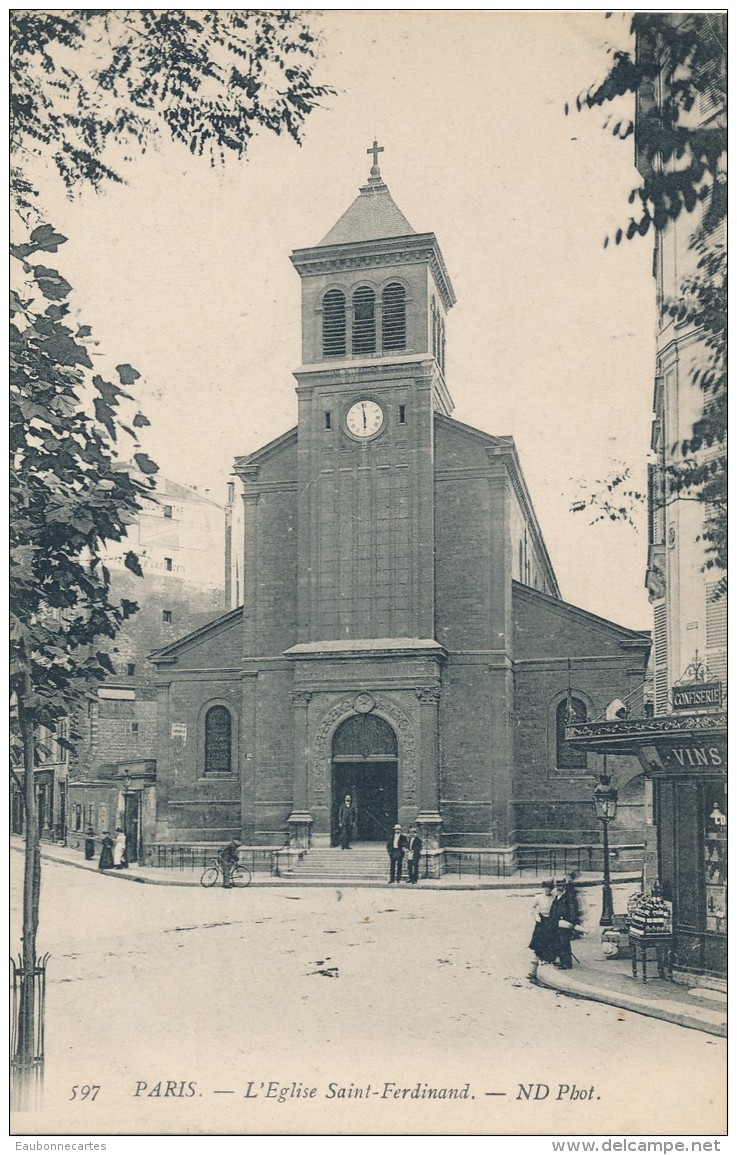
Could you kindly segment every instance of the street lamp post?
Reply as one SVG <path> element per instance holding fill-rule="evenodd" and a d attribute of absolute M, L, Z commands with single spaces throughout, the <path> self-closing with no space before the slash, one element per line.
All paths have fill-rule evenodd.
<path fill-rule="evenodd" d="M 603 771 L 600 775 L 600 781 L 594 790 L 594 800 L 598 819 L 602 822 L 603 834 L 603 871 L 602 912 L 599 925 L 603 927 L 611 927 L 613 923 L 613 901 L 610 872 L 609 843 L 609 824 L 616 816 L 618 792 L 611 784 L 611 775 L 606 773 L 606 756 Z"/>

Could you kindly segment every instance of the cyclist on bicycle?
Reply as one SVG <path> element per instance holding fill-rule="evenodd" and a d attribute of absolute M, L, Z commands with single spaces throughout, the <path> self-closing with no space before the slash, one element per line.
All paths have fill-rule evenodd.
<path fill-rule="evenodd" d="M 234 839 L 218 852 L 218 862 L 222 875 L 222 886 L 225 888 L 232 888 L 233 884 L 232 875 L 234 868 L 238 865 L 240 841 L 236 839 Z"/>

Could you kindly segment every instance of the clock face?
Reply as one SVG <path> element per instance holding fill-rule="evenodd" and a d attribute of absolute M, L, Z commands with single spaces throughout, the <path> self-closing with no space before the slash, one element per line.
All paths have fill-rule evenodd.
<path fill-rule="evenodd" d="M 349 409 L 346 416 L 346 428 L 353 436 L 361 439 L 373 437 L 381 430 L 384 422 L 384 412 L 382 408 L 377 402 L 367 399 L 363 399 L 354 403 Z"/>

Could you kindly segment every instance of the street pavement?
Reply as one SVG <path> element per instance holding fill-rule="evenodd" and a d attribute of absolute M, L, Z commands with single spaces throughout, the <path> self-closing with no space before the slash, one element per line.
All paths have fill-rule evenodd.
<path fill-rule="evenodd" d="M 49 951 L 45 1080 L 41 1105 L 15 1115 L 14 1130 L 20 1133 L 264 1133 L 721 1134 L 725 1124 L 725 1040 L 587 1000 L 571 998 L 530 983 L 530 890 L 428 891 L 413 889 L 256 888 L 229 890 L 118 884 L 117 879 L 44 860 L 39 953 Z M 11 943 L 19 944 L 21 856 L 13 854 Z M 599 892 L 582 890 L 591 928 L 597 923 Z"/>

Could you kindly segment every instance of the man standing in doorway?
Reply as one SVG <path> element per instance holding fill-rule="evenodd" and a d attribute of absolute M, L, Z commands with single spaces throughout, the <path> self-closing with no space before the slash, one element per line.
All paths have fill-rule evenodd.
<path fill-rule="evenodd" d="M 347 794 L 339 809 L 338 816 L 338 823 L 341 849 L 351 849 L 350 843 L 352 838 L 357 816 L 355 806 L 352 801 L 351 795 Z"/>
<path fill-rule="evenodd" d="M 396 824 L 392 833 L 387 840 L 387 850 L 390 860 L 390 884 L 397 882 L 401 882 L 402 872 L 402 865 L 404 854 L 407 848 L 407 837 L 402 833 L 400 824 Z"/>
<path fill-rule="evenodd" d="M 420 858 L 422 847 L 422 841 L 417 832 L 417 828 L 414 825 L 410 827 L 407 852 L 407 865 L 408 881 L 412 884 L 418 883 Z"/>

